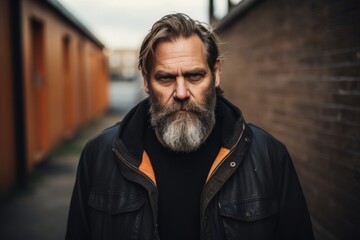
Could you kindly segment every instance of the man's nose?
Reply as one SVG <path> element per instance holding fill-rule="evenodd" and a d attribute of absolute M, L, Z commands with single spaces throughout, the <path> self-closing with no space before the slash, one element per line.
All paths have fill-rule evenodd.
<path fill-rule="evenodd" d="M 184 100 L 190 97 L 190 95 L 186 85 L 186 81 L 181 77 L 179 77 L 176 81 L 176 87 L 174 93 L 174 98 L 178 99 L 179 100 Z"/>

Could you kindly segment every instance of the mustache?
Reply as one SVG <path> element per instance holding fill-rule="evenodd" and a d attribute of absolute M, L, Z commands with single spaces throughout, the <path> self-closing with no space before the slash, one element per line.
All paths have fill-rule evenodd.
<path fill-rule="evenodd" d="M 200 113 L 207 112 L 207 111 L 206 107 L 204 107 L 189 100 L 185 101 L 177 101 L 175 100 L 166 106 L 161 108 L 157 113 L 158 116 L 161 117 L 165 117 L 171 115 L 180 111 L 184 111 L 196 113 Z"/>

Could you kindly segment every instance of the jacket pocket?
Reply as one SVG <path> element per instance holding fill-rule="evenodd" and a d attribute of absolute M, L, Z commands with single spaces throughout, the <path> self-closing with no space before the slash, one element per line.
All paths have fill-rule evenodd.
<path fill-rule="evenodd" d="M 99 192 L 91 192 L 89 198 L 89 206 L 97 210 L 105 212 L 109 214 L 114 215 L 122 213 L 135 211 L 139 209 L 144 203 L 144 199 L 140 199 L 135 196 L 129 195 L 124 193 L 112 192 L 101 193 Z"/>
<path fill-rule="evenodd" d="M 142 207 L 146 199 L 120 192 L 91 192 L 89 196 L 88 203 L 90 207 L 89 221 L 92 234 L 92 239 L 139 239 L 140 230 L 142 219 L 142 213 L 143 215 Z"/>
<path fill-rule="evenodd" d="M 241 235 L 243 239 L 262 240 L 262 239 L 266 240 L 273 239 L 272 237 L 275 233 L 276 220 L 276 216 L 279 211 L 279 204 L 277 199 L 263 197 L 261 196 L 257 196 L 253 197 L 243 198 L 230 201 L 219 202 L 219 213 L 223 222 L 226 239 L 238 239 Z"/>

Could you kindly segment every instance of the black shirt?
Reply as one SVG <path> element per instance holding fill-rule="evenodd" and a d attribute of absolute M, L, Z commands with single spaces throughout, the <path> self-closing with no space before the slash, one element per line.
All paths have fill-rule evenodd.
<path fill-rule="evenodd" d="M 218 153 L 221 147 L 219 127 L 214 127 L 208 138 L 200 147 L 197 151 L 189 153 L 176 153 L 164 147 L 158 140 L 152 127 L 149 126 L 145 136 L 145 149 L 151 161 L 155 174 L 157 185 L 159 192 L 158 221 L 158 227 L 160 239 L 165 240 L 200 240 L 200 200 L 203 187 L 212 164 Z"/>

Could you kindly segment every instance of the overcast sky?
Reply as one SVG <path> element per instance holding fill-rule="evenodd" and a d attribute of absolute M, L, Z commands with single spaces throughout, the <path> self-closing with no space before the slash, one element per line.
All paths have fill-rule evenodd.
<path fill-rule="evenodd" d="M 64 6 L 104 43 L 108 49 L 124 48 L 128 47 L 133 48 L 139 47 L 142 40 L 149 30 L 154 22 L 167 14 L 177 12 L 182 12 L 197 20 L 204 22 L 208 22 L 208 0 L 57 0 Z"/>

